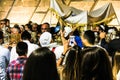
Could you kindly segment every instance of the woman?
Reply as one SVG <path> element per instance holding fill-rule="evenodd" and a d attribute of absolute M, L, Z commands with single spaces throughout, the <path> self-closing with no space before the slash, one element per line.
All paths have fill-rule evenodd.
<path fill-rule="evenodd" d="M 86 48 L 81 51 L 81 72 L 80 77 L 81 75 L 81 80 L 113 80 L 112 71 L 111 63 L 110 63 L 107 52 L 103 49 L 99 47 L 88 47 L 90 48 Z"/>
<path fill-rule="evenodd" d="M 64 38 L 64 34 L 61 30 L 61 37 L 64 48 L 64 49 L 63 53 L 62 53 L 60 58 L 58 59 L 57 63 L 58 69 L 60 76 L 61 80 L 80 80 L 80 75 L 79 77 L 80 73 L 80 69 L 79 67 L 80 65 L 80 61 L 78 60 L 80 60 L 79 56 L 80 58 L 80 53 L 81 49 L 78 45 L 72 46 L 74 47 L 69 47 L 68 43 L 69 45 L 69 41 Z"/>
<path fill-rule="evenodd" d="M 76 45 L 77 46 L 73 46 L 69 51 L 66 57 L 65 63 L 63 68 L 62 75 L 62 79 L 60 80 L 80 80 L 80 75 L 79 77 L 80 71 L 80 67 L 79 69 L 80 63 L 80 57 L 79 59 L 80 55 L 81 48 L 80 47 Z"/>
<path fill-rule="evenodd" d="M 118 50 L 115 54 L 114 59 L 113 72 L 114 80 L 120 80 L 120 52 Z"/>
<path fill-rule="evenodd" d="M 32 52 L 32 53 L 29 57 L 27 61 L 24 69 L 23 80 L 59 80 L 59 77 L 57 71 L 56 65 L 56 61 L 54 53 L 47 48 L 45 47 L 41 47 L 43 48 L 39 48 Z"/>

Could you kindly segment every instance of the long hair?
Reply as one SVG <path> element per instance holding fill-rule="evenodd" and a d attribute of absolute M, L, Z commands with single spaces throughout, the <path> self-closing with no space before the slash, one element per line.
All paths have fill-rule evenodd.
<path fill-rule="evenodd" d="M 63 75 L 63 79 L 66 80 L 80 80 L 79 72 L 80 70 L 79 71 L 79 66 L 80 64 L 79 59 L 81 48 L 78 46 L 73 46 L 75 47 L 71 48 L 66 59 L 65 65 L 62 73 Z"/>
<path fill-rule="evenodd" d="M 25 65 L 23 77 L 23 80 L 59 80 L 59 78 L 56 65 L 55 54 L 47 48 L 45 47 L 41 47 L 43 48 L 39 48 L 32 52 L 32 53 L 29 57 Z"/>
<path fill-rule="evenodd" d="M 107 52 L 103 49 L 99 47 L 92 47 L 84 49 L 81 51 L 81 59 L 82 57 L 81 66 L 81 72 L 80 77 L 81 75 L 81 80 L 113 80 L 112 69 L 111 65 Z"/>
<path fill-rule="evenodd" d="M 117 80 L 117 75 L 120 69 L 120 52 L 117 51 L 115 54 L 114 59 L 113 72 L 114 80 Z"/>

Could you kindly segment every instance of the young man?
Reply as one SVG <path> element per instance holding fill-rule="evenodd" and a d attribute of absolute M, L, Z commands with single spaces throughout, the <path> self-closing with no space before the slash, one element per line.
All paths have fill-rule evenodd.
<path fill-rule="evenodd" d="M 21 35 L 21 38 L 23 42 L 27 43 L 28 47 L 28 49 L 27 58 L 31 53 L 31 52 L 39 47 L 39 46 L 30 42 L 31 38 L 31 34 L 29 32 L 25 30 Z M 16 46 L 14 46 L 11 50 L 10 63 L 13 59 L 14 61 L 18 56 L 16 53 Z"/>
<path fill-rule="evenodd" d="M 82 40 L 84 47 L 90 47 L 94 46 L 95 42 L 95 35 L 93 31 L 89 30 L 88 30 L 84 32 L 82 36 Z"/>
<path fill-rule="evenodd" d="M 17 59 L 12 61 L 11 62 L 8 66 L 7 71 L 7 75 L 8 79 L 13 80 L 22 80 L 23 74 L 24 65 L 25 65 L 27 58 L 26 54 L 27 54 L 28 49 L 28 45 L 24 42 L 19 42 L 16 47 L 16 51 L 18 55 L 19 55 Z"/>

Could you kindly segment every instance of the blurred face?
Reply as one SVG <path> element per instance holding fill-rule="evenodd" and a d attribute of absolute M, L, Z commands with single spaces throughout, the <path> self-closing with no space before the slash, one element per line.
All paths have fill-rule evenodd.
<path fill-rule="evenodd" d="M 25 25 L 25 30 L 29 31 L 27 30 L 29 30 L 28 26 Z"/>
<path fill-rule="evenodd" d="M 18 34 L 19 33 L 17 29 L 16 28 L 12 28 L 12 33 L 14 34 Z"/>
<path fill-rule="evenodd" d="M 10 22 L 8 20 L 6 24 L 7 27 L 10 26 Z"/>
<path fill-rule="evenodd" d="M 1 21 L 0 24 L 0 28 L 2 28 L 6 25 L 5 21 Z"/>
<path fill-rule="evenodd" d="M 20 26 L 20 31 L 23 32 L 24 30 L 23 26 Z"/>
<path fill-rule="evenodd" d="M 32 25 L 32 29 L 33 31 L 37 31 L 37 25 L 33 24 L 35 25 Z"/>
<path fill-rule="evenodd" d="M 49 30 L 49 26 L 47 24 L 43 24 L 41 27 L 41 32 L 43 33 L 44 32 L 48 32 Z"/>

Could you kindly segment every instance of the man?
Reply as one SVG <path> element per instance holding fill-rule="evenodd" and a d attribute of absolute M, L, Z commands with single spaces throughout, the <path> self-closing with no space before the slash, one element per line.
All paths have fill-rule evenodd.
<path fill-rule="evenodd" d="M 41 26 L 41 30 L 42 34 L 44 32 L 50 32 L 50 24 L 48 23 L 43 23 Z"/>
<path fill-rule="evenodd" d="M 5 48 L 1 45 L 3 42 L 3 33 L 4 32 L 0 31 L 0 80 L 6 80 L 6 69 L 9 62 L 10 56 L 10 51 L 6 48 Z"/>
<path fill-rule="evenodd" d="M 10 20 L 8 19 L 4 19 L 0 21 L 0 30 L 3 32 L 4 36 L 4 43 L 8 42 L 9 40 L 10 28 Z"/>
<path fill-rule="evenodd" d="M 82 38 L 82 40 L 84 47 L 90 47 L 94 46 L 95 42 L 95 35 L 93 31 L 89 30 L 88 30 L 84 32 L 81 38 Z"/>
<path fill-rule="evenodd" d="M 115 54 L 117 51 L 120 52 L 120 31 L 118 31 L 117 34 L 118 38 L 116 38 L 112 40 L 107 44 L 108 46 L 108 50 L 106 50 L 110 53 L 109 54 L 112 58 L 112 64 L 114 64 L 114 58 Z"/>
<path fill-rule="evenodd" d="M 17 46 L 16 47 L 16 51 L 19 56 L 16 60 L 14 60 L 8 65 L 7 72 L 7 76 L 9 80 L 22 80 L 23 74 L 24 65 L 25 65 L 27 58 L 26 54 L 27 54 L 28 49 L 28 45 L 24 42 L 18 42 Z"/>
<path fill-rule="evenodd" d="M 37 49 L 39 46 L 30 42 L 31 38 L 31 34 L 27 31 L 26 30 L 21 34 L 21 38 L 23 42 L 27 43 L 28 47 L 28 51 L 27 56 L 28 58 L 29 56 L 33 50 Z M 18 56 L 16 53 L 16 47 L 13 47 L 11 50 L 10 63 L 13 59 L 14 61 Z"/>

